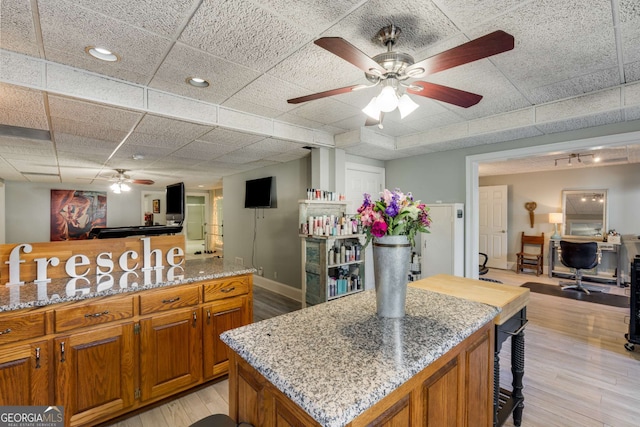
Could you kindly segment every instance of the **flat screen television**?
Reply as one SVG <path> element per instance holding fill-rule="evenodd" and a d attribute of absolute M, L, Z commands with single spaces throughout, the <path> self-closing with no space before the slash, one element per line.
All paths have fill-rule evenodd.
<path fill-rule="evenodd" d="M 185 208 L 185 190 L 184 183 L 180 182 L 180 183 L 173 184 L 166 186 L 166 220 L 180 223 L 184 220 Z"/>
<path fill-rule="evenodd" d="M 276 208 L 275 185 L 275 180 L 273 176 L 246 181 L 245 202 L 245 208 Z"/>

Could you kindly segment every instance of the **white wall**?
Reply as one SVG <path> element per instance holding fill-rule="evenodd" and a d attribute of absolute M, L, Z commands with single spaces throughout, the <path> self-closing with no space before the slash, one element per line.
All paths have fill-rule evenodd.
<path fill-rule="evenodd" d="M 92 191 L 107 191 L 107 227 L 142 225 L 141 200 L 140 190 L 134 188 L 128 193 L 115 194 L 107 190 L 104 185 L 74 185 L 47 183 L 28 183 L 5 181 L 5 191 L 6 243 L 16 243 L 45 242 L 50 240 L 50 190 L 55 189 L 70 189 Z"/>

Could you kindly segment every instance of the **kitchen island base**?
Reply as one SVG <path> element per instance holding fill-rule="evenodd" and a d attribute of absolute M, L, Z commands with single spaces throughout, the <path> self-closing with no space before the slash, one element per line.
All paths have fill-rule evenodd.
<path fill-rule="evenodd" d="M 493 425 L 493 376 L 494 326 L 489 322 L 393 391 L 348 423 L 346 427 L 354 427 L 374 425 L 391 425 L 437 427 L 463 425 L 485 427 Z M 234 351 L 229 351 L 229 414 L 237 422 L 247 422 L 257 427 L 322 426 Z"/>

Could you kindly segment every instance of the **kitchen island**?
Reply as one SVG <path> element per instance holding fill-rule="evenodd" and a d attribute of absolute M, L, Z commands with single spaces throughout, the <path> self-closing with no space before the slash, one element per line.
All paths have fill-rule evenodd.
<path fill-rule="evenodd" d="M 218 336 L 228 329 L 251 323 L 253 318 L 253 269 L 219 259 L 183 260 L 184 236 L 153 236 L 141 238 L 127 238 L 72 242 L 49 242 L 0 246 L 0 349 L 0 406 L 58 406 L 64 410 L 65 426 L 94 426 L 225 375 L 228 370 L 227 349 Z"/>
<path fill-rule="evenodd" d="M 327 427 L 377 425 L 392 421 L 394 425 L 431 426 L 456 425 L 490 426 L 493 421 L 493 320 L 500 310 L 492 306 L 426 290 L 408 288 L 406 314 L 403 319 L 383 319 L 376 317 L 375 292 L 368 291 L 225 332 L 220 337 L 231 349 L 229 370 L 230 406 L 229 415 L 238 422 L 248 422 L 256 426 L 302 425 Z"/>

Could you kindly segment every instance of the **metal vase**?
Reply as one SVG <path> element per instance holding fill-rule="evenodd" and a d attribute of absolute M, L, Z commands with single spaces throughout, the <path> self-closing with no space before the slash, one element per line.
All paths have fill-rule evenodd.
<path fill-rule="evenodd" d="M 388 318 L 400 318 L 405 316 L 406 293 L 408 280 L 408 274 L 411 251 L 411 246 L 407 236 L 384 236 L 373 239 L 373 254 L 377 312 L 378 316 Z"/>

